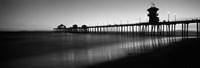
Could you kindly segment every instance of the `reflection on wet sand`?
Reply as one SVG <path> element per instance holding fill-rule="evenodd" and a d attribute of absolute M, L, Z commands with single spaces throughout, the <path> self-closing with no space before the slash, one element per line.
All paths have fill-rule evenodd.
<path fill-rule="evenodd" d="M 46 55 L 35 56 L 23 59 L 21 59 L 14 61 L 11 64 L 11 66 L 22 68 L 45 68 L 43 67 L 50 68 L 74 68 L 91 65 L 96 63 L 100 63 L 117 59 L 122 58 L 128 56 L 132 56 L 140 54 L 146 52 L 148 52 L 154 49 L 166 46 L 174 42 L 180 41 L 183 38 L 179 37 L 151 37 L 141 40 L 137 40 L 134 38 L 127 38 L 125 42 L 121 43 L 117 43 L 112 45 L 106 45 L 95 47 L 80 49 L 72 49 L 60 52 L 50 54 Z"/>

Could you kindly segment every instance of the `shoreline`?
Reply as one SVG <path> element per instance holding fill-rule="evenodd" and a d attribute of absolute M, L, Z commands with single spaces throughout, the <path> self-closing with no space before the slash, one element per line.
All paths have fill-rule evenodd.
<path fill-rule="evenodd" d="M 131 56 L 117 60 L 107 62 L 94 65 L 85 67 L 88 68 L 120 68 L 169 68 L 173 67 L 184 68 L 196 68 L 197 65 L 198 67 L 197 62 L 198 62 L 197 59 L 200 59 L 197 56 L 199 52 L 199 50 L 197 48 L 199 47 L 200 43 L 199 44 L 200 39 L 192 38 L 190 39 L 183 39 L 182 41 L 171 44 L 171 46 L 169 46 L 157 49 L 152 52 L 146 53 L 139 55 L 135 56 Z"/>

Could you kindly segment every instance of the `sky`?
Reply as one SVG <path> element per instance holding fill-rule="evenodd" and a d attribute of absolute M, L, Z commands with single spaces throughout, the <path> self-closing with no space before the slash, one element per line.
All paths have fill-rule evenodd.
<path fill-rule="evenodd" d="M 96 25 L 117 24 L 122 24 L 143 22 L 148 20 L 147 13 L 148 15 L 147 9 L 151 7 L 151 2 L 155 3 L 156 7 L 160 9 L 158 12 L 159 14 L 160 21 L 167 20 L 168 18 L 168 12 L 170 20 L 175 20 L 175 14 L 177 19 L 189 18 L 193 18 L 200 17 L 200 8 L 199 10 L 200 4 L 200 0 L 0 0 L 0 31 L 13 31 L 28 30 L 32 31 L 33 30 L 51 30 L 61 24 L 63 24 L 67 26 L 67 27 L 71 27 L 72 25 L 76 24 L 79 26 L 86 25 L 91 26 Z"/>

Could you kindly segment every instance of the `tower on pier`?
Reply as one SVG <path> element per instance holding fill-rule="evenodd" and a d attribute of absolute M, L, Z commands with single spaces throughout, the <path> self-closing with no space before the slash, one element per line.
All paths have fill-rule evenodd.
<path fill-rule="evenodd" d="M 148 17 L 149 15 L 149 23 L 155 24 L 159 22 L 159 19 L 157 11 L 159 10 L 156 6 L 155 8 L 155 4 L 153 2 L 151 6 L 147 11 L 149 12 Z"/>

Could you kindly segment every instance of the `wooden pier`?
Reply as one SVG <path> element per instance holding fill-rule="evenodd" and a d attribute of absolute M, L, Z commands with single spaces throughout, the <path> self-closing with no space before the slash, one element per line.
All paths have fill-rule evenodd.
<path fill-rule="evenodd" d="M 159 22 L 159 19 L 157 11 L 160 9 L 154 6 L 156 5 L 152 3 L 152 6 L 146 10 L 150 13 L 146 15 L 149 17 L 149 22 L 144 22 L 132 24 L 118 24 L 110 25 L 92 26 L 88 26 L 84 25 L 81 27 L 76 26 L 78 25 L 73 25 L 73 27 L 61 29 L 54 28 L 54 31 L 62 32 L 77 33 L 90 33 L 103 34 L 108 33 L 117 34 L 121 34 L 138 35 L 157 36 L 178 36 L 176 35 L 184 36 L 188 36 L 192 34 L 188 34 L 190 33 L 196 33 L 192 35 L 196 35 L 198 38 L 199 36 L 199 30 L 200 24 L 199 26 L 200 20 L 200 19 L 197 18 L 188 20 L 170 21 L 169 20 L 167 21 Z M 196 24 L 196 31 L 189 31 L 189 24 L 191 24 L 194 23 Z M 177 25 L 181 25 L 181 29 L 176 29 L 177 27 Z"/>
<path fill-rule="evenodd" d="M 167 36 L 175 36 L 176 34 L 176 33 L 180 32 L 180 30 L 175 29 L 178 27 L 175 25 L 179 25 L 183 26 L 181 28 L 181 34 L 183 36 L 188 36 L 189 34 L 189 24 L 194 23 L 196 23 L 196 35 L 199 35 L 199 30 L 200 24 L 199 26 L 200 20 L 198 19 L 194 19 L 196 20 L 192 20 L 178 21 L 162 22 L 160 22 L 156 24 L 152 24 L 147 22 L 132 24 L 119 24 L 111 25 L 95 26 L 88 26 L 86 30 L 84 30 L 88 32 L 86 33 L 98 33 L 100 34 L 107 33 L 124 34 L 141 35 L 157 35 L 164 36 L 162 35 Z"/>
<path fill-rule="evenodd" d="M 196 33 L 195 35 L 199 36 L 200 19 L 193 19 L 191 20 L 176 21 L 164 22 L 160 22 L 156 24 L 152 24 L 148 22 L 139 23 L 133 24 L 120 24 L 110 25 L 94 26 L 86 26 L 83 28 L 79 27 L 75 28 L 69 28 L 63 29 L 61 30 L 69 33 L 89 33 L 104 34 L 108 33 L 119 34 L 123 34 L 136 35 L 159 36 L 175 36 L 179 35 L 184 36 L 188 36 L 190 31 L 189 30 L 189 25 L 193 23 L 197 24 L 196 25 L 196 31 L 192 31 Z M 177 25 L 181 25 L 181 30 L 177 30 Z M 54 32 L 55 31 L 59 29 L 54 28 Z M 181 32 L 181 34 L 177 34 L 179 33 Z"/>

